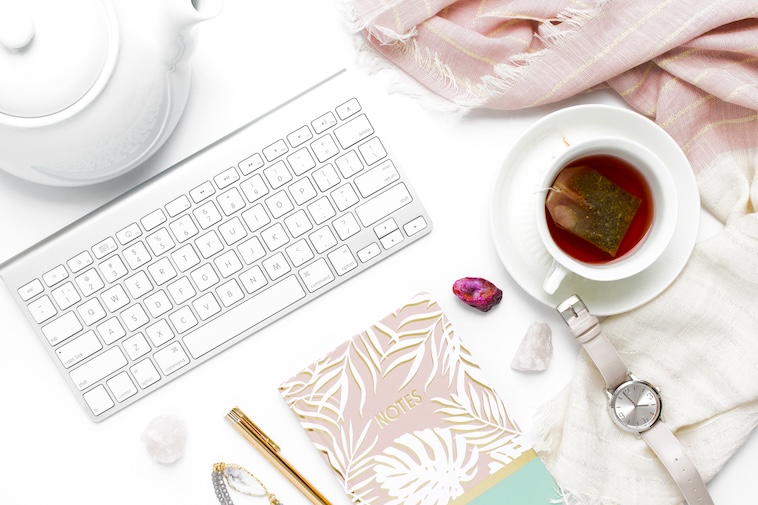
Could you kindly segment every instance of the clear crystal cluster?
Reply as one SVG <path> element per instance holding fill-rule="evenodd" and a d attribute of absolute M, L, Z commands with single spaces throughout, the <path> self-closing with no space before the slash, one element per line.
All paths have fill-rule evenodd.
<path fill-rule="evenodd" d="M 550 364 L 553 354 L 552 333 L 550 328 L 547 324 L 536 321 L 530 325 L 519 346 L 512 360 L 511 367 L 513 370 L 536 372 L 545 370 Z"/>

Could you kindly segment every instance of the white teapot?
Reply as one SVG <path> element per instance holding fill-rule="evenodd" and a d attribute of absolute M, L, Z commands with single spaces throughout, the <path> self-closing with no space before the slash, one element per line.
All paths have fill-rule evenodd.
<path fill-rule="evenodd" d="M 137 166 L 157 151 L 174 129 L 185 107 L 190 87 L 189 59 L 194 47 L 193 27 L 199 22 L 216 16 L 223 7 L 223 0 L 0 0 L 0 169 L 27 180 L 55 186 L 79 186 L 111 179 Z"/>

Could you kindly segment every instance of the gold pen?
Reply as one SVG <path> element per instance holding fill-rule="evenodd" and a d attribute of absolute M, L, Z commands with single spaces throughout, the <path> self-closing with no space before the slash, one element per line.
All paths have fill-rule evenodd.
<path fill-rule="evenodd" d="M 226 417 L 233 425 L 237 431 L 241 434 L 274 466 L 310 500 L 314 505 L 332 505 L 329 501 L 292 467 L 290 463 L 279 455 L 280 448 L 237 407 L 234 407 Z"/>

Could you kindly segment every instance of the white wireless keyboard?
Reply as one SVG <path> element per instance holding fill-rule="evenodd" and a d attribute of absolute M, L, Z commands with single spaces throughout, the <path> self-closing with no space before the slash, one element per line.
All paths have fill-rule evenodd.
<path fill-rule="evenodd" d="M 0 274 L 75 396 L 93 421 L 103 420 L 270 323 L 357 274 L 431 231 L 430 219 L 387 144 L 386 135 L 343 72 L 181 162 L 1 265 Z"/>

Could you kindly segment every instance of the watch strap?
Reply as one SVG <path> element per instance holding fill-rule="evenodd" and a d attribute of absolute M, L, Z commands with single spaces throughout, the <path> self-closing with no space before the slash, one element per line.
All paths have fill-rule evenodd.
<path fill-rule="evenodd" d="M 626 366 L 604 333 L 596 316 L 592 315 L 578 296 L 574 295 L 558 305 L 557 309 L 576 338 L 576 341 L 582 345 L 602 375 L 608 390 L 612 391 L 619 385 L 628 380 L 629 372 Z"/>
<path fill-rule="evenodd" d="M 682 492 L 686 501 L 690 505 L 713 505 L 713 501 L 698 471 L 683 449 L 679 441 L 668 427 L 658 420 L 650 429 L 640 433 L 641 438 L 646 442 L 666 468 Z"/>

